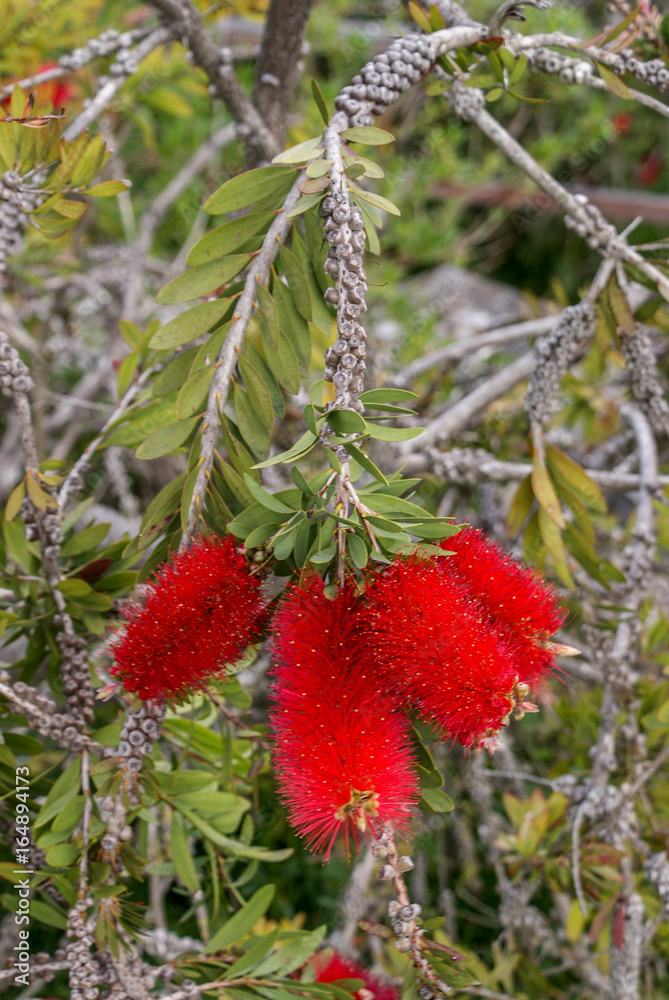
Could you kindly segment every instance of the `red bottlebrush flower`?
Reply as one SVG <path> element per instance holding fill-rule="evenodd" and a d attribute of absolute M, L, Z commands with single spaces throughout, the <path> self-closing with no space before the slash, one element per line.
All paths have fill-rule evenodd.
<path fill-rule="evenodd" d="M 395 563 L 374 580 L 366 593 L 368 642 L 374 653 L 379 671 L 403 703 L 416 709 L 424 720 L 437 726 L 444 737 L 456 739 L 466 748 L 493 747 L 495 737 L 514 711 L 518 714 L 534 707 L 521 704 L 528 689 L 526 685 L 520 685 L 514 646 L 503 638 L 490 624 L 479 606 L 468 597 L 461 584 L 442 572 L 437 564 L 411 561 Z"/>
<path fill-rule="evenodd" d="M 309 965 L 313 968 L 315 976 L 315 982 L 322 983 L 332 983 L 345 979 L 359 979 L 364 981 L 365 986 L 353 994 L 355 1000 L 398 1000 L 399 993 L 392 985 L 373 976 L 356 962 L 349 959 L 332 950 L 328 949 L 317 954 L 310 960 Z"/>
<path fill-rule="evenodd" d="M 441 542 L 441 547 L 455 554 L 439 560 L 440 567 L 450 579 L 460 580 L 466 590 L 480 605 L 492 625 L 500 629 L 503 635 L 517 645 L 518 671 L 523 682 L 533 684 L 552 668 L 554 657 L 553 652 L 545 644 L 564 622 L 566 611 L 559 606 L 559 596 L 536 572 L 513 559 L 479 530 L 471 527 L 466 528 Z"/>
<path fill-rule="evenodd" d="M 239 657 L 256 633 L 263 610 L 259 578 L 250 576 L 244 557 L 236 552 L 234 541 L 230 538 L 207 537 L 199 539 L 160 568 L 141 600 L 124 609 L 125 629 L 112 640 L 111 649 L 115 662 L 110 672 L 121 679 L 126 690 L 144 699 L 181 698 L 194 688 L 202 687 L 205 678 L 220 672 Z"/>
<path fill-rule="evenodd" d="M 333 602 L 326 598 L 322 579 L 314 576 L 301 585 L 291 587 L 273 621 L 274 649 L 276 657 L 273 726 L 275 741 L 273 757 L 281 795 L 288 805 L 291 823 L 314 851 L 325 850 L 328 859 L 337 834 L 343 831 L 347 852 L 350 836 L 356 845 L 361 831 L 389 822 L 401 827 L 408 817 L 410 806 L 418 799 L 418 784 L 408 743 L 408 723 L 375 679 L 371 654 L 361 623 L 361 606 L 352 585 L 345 586 Z"/>

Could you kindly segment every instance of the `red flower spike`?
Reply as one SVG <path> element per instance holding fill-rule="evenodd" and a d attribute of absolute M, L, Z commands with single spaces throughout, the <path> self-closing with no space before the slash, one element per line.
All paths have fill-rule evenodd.
<path fill-rule="evenodd" d="M 158 570 L 141 600 L 123 610 L 126 628 L 112 639 L 111 649 L 115 662 L 110 672 L 120 679 L 128 692 L 136 693 L 141 700 L 173 698 L 179 699 L 195 688 L 202 687 L 205 679 L 222 671 L 239 657 L 256 633 L 264 610 L 259 578 L 250 576 L 244 557 L 237 553 L 232 538 L 205 537 L 198 540 L 172 558 Z"/>
<path fill-rule="evenodd" d="M 554 651 L 547 646 L 548 640 L 564 623 L 567 611 L 560 607 L 558 594 L 532 569 L 519 563 L 477 529 L 467 527 L 460 532 L 440 542 L 442 548 L 456 554 L 439 560 L 440 567 L 451 580 L 460 580 L 467 591 L 480 605 L 492 624 L 517 645 L 517 655 L 521 680 L 533 685 L 553 667 Z"/>
<path fill-rule="evenodd" d="M 348 853 L 350 837 L 356 847 L 361 833 L 388 822 L 400 827 L 408 820 L 410 806 L 419 799 L 418 784 L 408 743 L 408 723 L 375 679 L 370 649 L 361 625 L 361 606 L 352 585 L 345 586 L 333 602 L 325 597 L 323 581 L 315 575 L 300 586 L 291 586 L 273 621 L 274 650 L 277 661 L 272 726 L 275 738 L 273 757 L 280 793 L 288 806 L 291 823 L 314 851 L 324 850 L 328 860 L 336 835 L 342 831 Z"/>
<path fill-rule="evenodd" d="M 322 983 L 335 983 L 340 980 L 349 979 L 359 979 L 364 981 L 365 986 L 353 994 L 355 1000 L 398 1000 L 399 993 L 392 985 L 373 976 L 356 962 L 349 959 L 329 949 L 312 957 L 308 964 L 313 968 L 315 976 L 315 982 Z"/>
<path fill-rule="evenodd" d="M 520 683 L 514 645 L 506 641 L 490 624 L 479 606 L 468 597 L 461 584 L 442 572 L 436 564 L 413 562 L 395 562 L 380 576 L 374 579 L 365 596 L 367 607 L 368 645 L 374 650 L 378 670 L 395 690 L 400 702 L 416 708 L 424 720 L 437 726 L 443 736 L 458 740 L 465 748 L 494 747 L 496 736 L 513 714 L 519 715 L 528 710 L 525 698 L 530 689 Z"/>

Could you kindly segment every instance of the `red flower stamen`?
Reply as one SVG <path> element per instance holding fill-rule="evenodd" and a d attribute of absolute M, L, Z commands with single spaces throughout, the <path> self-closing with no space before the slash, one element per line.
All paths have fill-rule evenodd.
<path fill-rule="evenodd" d="M 559 606 L 559 595 L 534 570 L 519 563 L 477 529 L 467 527 L 440 543 L 442 548 L 455 554 L 438 560 L 440 567 L 451 579 L 461 581 L 468 593 L 479 603 L 492 625 L 500 629 L 503 635 L 516 644 L 520 676 L 524 682 L 534 684 L 553 667 L 554 653 L 547 641 L 564 623 L 567 611 Z"/>
<path fill-rule="evenodd" d="M 434 563 L 396 562 L 380 576 L 374 579 L 365 596 L 369 645 L 374 651 L 378 671 L 395 690 L 400 701 L 408 707 L 414 707 L 425 721 L 436 726 L 443 736 L 457 740 L 466 748 L 494 747 L 495 737 L 513 714 L 529 710 L 525 700 L 527 685 L 520 684 L 514 646 L 503 638 L 461 586 Z"/>
<path fill-rule="evenodd" d="M 181 698 L 196 688 L 201 688 L 205 679 L 222 671 L 237 660 L 257 633 L 263 610 L 259 578 L 250 575 L 244 557 L 236 551 L 232 538 L 205 537 L 196 541 L 190 547 L 175 555 L 157 571 L 142 598 L 123 609 L 126 627 L 112 639 L 111 651 L 115 661 L 110 673 L 120 678 L 126 690 L 144 699 Z"/>
<path fill-rule="evenodd" d="M 345 957 L 334 951 L 328 949 L 312 957 L 308 963 L 314 971 L 314 981 L 320 983 L 335 983 L 341 980 L 352 979 L 364 980 L 364 987 L 352 994 L 355 1000 L 397 1000 L 398 992 L 392 985 L 373 976 L 356 962 Z"/>
<path fill-rule="evenodd" d="M 348 853 L 351 839 L 357 847 L 361 832 L 378 830 L 387 821 L 401 827 L 407 820 L 410 808 L 419 796 L 408 743 L 408 721 L 395 710 L 390 694 L 379 687 L 361 622 L 360 603 L 351 584 L 343 588 L 333 602 L 325 597 L 323 581 L 315 575 L 300 586 L 291 586 L 273 621 L 274 650 L 277 661 L 272 727 L 276 738 L 273 756 L 280 792 L 288 807 L 291 823 L 314 851 L 324 850 L 328 859 L 336 836 L 342 832 Z"/>

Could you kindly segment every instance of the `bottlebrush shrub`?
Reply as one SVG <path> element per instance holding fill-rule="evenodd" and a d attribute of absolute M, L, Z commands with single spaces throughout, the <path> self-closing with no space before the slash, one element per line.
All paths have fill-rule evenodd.
<path fill-rule="evenodd" d="M 202 537 L 176 555 L 157 572 L 142 598 L 124 609 L 125 629 L 112 638 L 111 651 L 115 661 L 110 672 L 120 679 L 128 692 L 135 693 L 142 699 L 178 699 L 202 685 L 205 678 L 220 672 L 237 659 L 258 631 L 264 610 L 259 577 L 250 575 L 244 557 L 236 551 L 233 538 Z"/>
<path fill-rule="evenodd" d="M 441 547 L 455 554 L 439 560 L 439 566 L 450 578 L 461 581 L 469 593 L 479 604 L 491 623 L 515 642 L 523 681 L 532 684 L 543 677 L 553 666 L 554 654 L 547 642 L 563 624 L 567 612 L 560 607 L 558 595 L 536 572 L 513 559 L 499 546 L 491 541 L 478 529 L 468 527 L 440 543 Z"/>
<path fill-rule="evenodd" d="M 364 981 L 364 987 L 352 994 L 356 1000 L 397 1000 L 398 992 L 393 986 L 373 976 L 356 962 L 349 959 L 328 948 L 312 957 L 309 963 L 314 973 L 314 981 L 320 983 L 332 983 L 346 979 L 358 979 Z"/>
<path fill-rule="evenodd" d="M 272 726 L 275 739 L 273 759 L 280 792 L 288 807 L 291 823 L 313 851 L 324 850 L 328 859 L 336 836 L 342 832 L 348 853 L 351 838 L 356 847 L 360 836 L 368 827 L 374 832 L 387 822 L 401 829 L 420 793 L 409 746 L 409 723 L 396 709 L 390 692 L 379 687 L 365 633 L 361 626 L 361 605 L 352 582 L 345 585 L 334 600 L 327 599 L 321 578 L 313 575 L 300 585 L 289 587 L 272 623 L 276 662 Z"/>
<path fill-rule="evenodd" d="M 444 572 L 438 563 L 413 561 L 397 561 L 372 581 L 365 594 L 367 643 L 374 653 L 378 672 L 407 707 L 413 706 L 425 721 L 436 726 L 444 737 L 458 740 L 465 748 L 494 747 L 496 736 L 514 712 L 517 716 L 536 707 L 523 701 L 529 687 L 523 682 L 522 667 L 513 637 L 494 625 L 481 605 L 471 597 L 460 580 Z"/>

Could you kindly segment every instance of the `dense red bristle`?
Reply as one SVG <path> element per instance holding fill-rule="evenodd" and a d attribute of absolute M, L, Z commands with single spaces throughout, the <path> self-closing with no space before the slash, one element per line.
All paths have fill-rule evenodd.
<path fill-rule="evenodd" d="M 309 962 L 314 971 L 316 983 L 332 983 L 346 979 L 356 979 L 363 980 L 367 991 L 372 994 L 372 1000 L 397 1000 L 398 992 L 392 985 L 373 976 L 358 963 L 345 957 L 329 949 L 315 955 Z M 365 1000 L 362 989 L 352 994 L 357 1000 Z"/>
<path fill-rule="evenodd" d="M 514 650 L 489 623 L 478 605 L 470 599 L 459 583 L 443 573 L 435 563 L 395 562 L 381 575 L 373 579 L 365 595 L 370 646 L 374 650 L 378 671 L 395 690 L 402 703 L 417 710 L 424 720 L 437 726 L 443 736 L 456 739 L 465 747 L 486 746 L 506 722 L 514 704 L 513 693 L 518 671 Z"/>
<path fill-rule="evenodd" d="M 460 580 L 470 594 L 483 608 L 491 621 L 510 640 L 516 643 L 521 680 L 533 685 L 552 668 L 554 657 L 544 644 L 564 623 L 566 612 L 559 604 L 559 596 L 534 570 L 516 561 L 478 529 L 467 527 L 460 532 L 441 542 L 441 547 L 455 554 L 438 560 L 441 568 L 450 578 Z"/>
<path fill-rule="evenodd" d="M 322 580 L 315 575 L 300 586 L 290 587 L 273 621 L 274 649 L 276 660 L 272 726 L 275 738 L 273 757 L 281 795 L 288 805 L 291 822 L 312 850 L 330 852 L 337 834 L 343 833 L 347 851 L 350 837 L 357 846 L 360 830 L 355 817 L 363 818 L 372 831 L 385 822 L 406 823 L 411 805 L 418 799 L 417 781 L 408 744 L 408 722 L 396 709 L 388 692 L 379 688 L 360 619 L 360 603 L 351 584 L 343 588 L 333 602 L 326 598 Z M 360 811 L 345 811 L 355 793 L 367 796 Z"/>
<path fill-rule="evenodd" d="M 259 578 L 250 576 L 244 557 L 236 552 L 234 541 L 230 538 L 205 537 L 198 540 L 178 554 L 158 570 L 141 599 L 124 609 L 125 628 L 112 638 L 111 649 L 115 662 L 110 672 L 121 680 L 126 690 L 146 699 L 180 698 L 202 685 L 205 678 L 219 672 L 236 660 L 256 634 L 263 609 Z"/>

